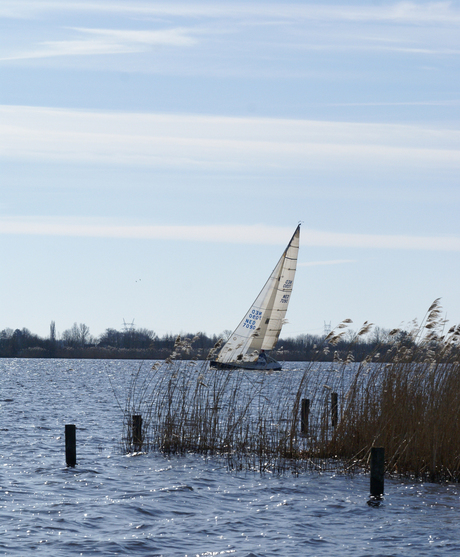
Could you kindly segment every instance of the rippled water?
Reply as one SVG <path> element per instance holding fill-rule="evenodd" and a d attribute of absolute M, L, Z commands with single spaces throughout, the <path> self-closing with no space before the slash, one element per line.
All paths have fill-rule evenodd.
<path fill-rule="evenodd" d="M 50 556 L 95 555 L 175 556 L 216 555 L 259 556 L 392 556 L 457 555 L 460 551 L 460 493 L 457 484 L 440 485 L 415 483 L 386 479 L 384 503 L 378 508 L 368 507 L 369 478 L 363 475 L 347 477 L 330 474 L 304 474 L 297 477 L 228 472 L 224 462 L 195 456 L 167 458 L 155 453 L 133 457 L 121 454 L 122 414 L 117 405 L 108 376 L 112 376 L 120 394 L 139 364 L 131 361 L 13 360 L 0 360 L 1 385 L 0 402 L 0 554 L 10 556 L 44 555 Z M 65 423 L 77 424 L 77 468 L 69 469 L 65 467 L 64 428 Z"/>

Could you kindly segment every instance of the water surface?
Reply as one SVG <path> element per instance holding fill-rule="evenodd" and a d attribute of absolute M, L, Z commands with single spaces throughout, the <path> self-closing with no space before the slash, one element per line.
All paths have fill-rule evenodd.
<path fill-rule="evenodd" d="M 193 455 L 170 458 L 154 453 L 135 456 L 124 455 L 120 449 L 123 415 L 115 400 L 112 383 L 120 398 L 140 362 L 127 361 L 30 360 L 2 359 L 0 363 L 1 382 L 0 401 L 0 555 L 84 556 L 89 555 L 183 556 L 233 555 L 238 556 L 328 556 L 333 557 L 456 555 L 460 553 L 460 494 L 457 484 L 441 485 L 386 479 L 384 503 L 378 508 L 368 507 L 369 479 L 366 475 L 345 476 L 329 473 L 305 473 L 300 476 L 229 472 L 224 461 Z M 77 424 L 77 468 L 65 467 L 64 426 L 68 423 Z"/>

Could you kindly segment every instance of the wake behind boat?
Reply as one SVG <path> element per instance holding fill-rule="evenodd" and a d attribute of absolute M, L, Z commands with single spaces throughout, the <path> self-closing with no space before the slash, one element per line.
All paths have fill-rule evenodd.
<path fill-rule="evenodd" d="M 274 348 L 278 340 L 287 310 L 292 290 L 296 268 L 300 236 L 300 224 L 299 224 L 271 275 L 256 299 L 240 323 L 221 350 L 217 358 L 209 363 L 211 367 L 220 368 L 239 368 L 255 370 L 280 370 L 282 365 L 266 352 Z"/>

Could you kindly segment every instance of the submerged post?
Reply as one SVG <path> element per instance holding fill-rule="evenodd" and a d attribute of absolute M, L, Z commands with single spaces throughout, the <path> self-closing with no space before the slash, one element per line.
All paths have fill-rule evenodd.
<path fill-rule="evenodd" d="M 302 399 L 301 404 L 301 433 L 306 434 L 308 433 L 309 411 L 310 411 L 310 400 L 308 399 Z"/>
<path fill-rule="evenodd" d="M 69 467 L 76 467 L 76 426 L 71 424 L 65 424 L 65 443 L 66 465 Z"/>
<path fill-rule="evenodd" d="M 377 448 L 375 447 L 371 449 L 371 461 L 370 484 L 370 490 L 371 500 L 380 501 L 384 493 L 384 462 L 385 464 L 384 448 Z"/>
<path fill-rule="evenodd" d="M 332 394 L 331 392 L 331 423 L 332 427 L 336 428 L 338 421 L 338 394 L 333 392 Z"/>
<path fill-rule="evenodd" d="M 142 428 L 142 415 L 132 415 L 132 431 L 133 449 L 135 453 L 141 451 L 143 443 Z"/>

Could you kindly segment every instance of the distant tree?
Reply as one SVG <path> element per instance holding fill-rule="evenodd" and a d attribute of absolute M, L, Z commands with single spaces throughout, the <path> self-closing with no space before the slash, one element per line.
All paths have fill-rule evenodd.
<path fill-rule="evenodd" d="M 224 329 L 226 330 L 223 330 L 219 337 L 222 338 L 223 342 L 227 342 L 231 335 L 233 331 L 228 329 Z"/>
<path fill-rule="evenodd" d="M 0 356 L 2 357 L 6 357 L 10 356 L 10 349 L 11 339 L 14 331 L 9 328 L 7 328 L 0 331 Z"/>
<path fill-rule="evenodd" d="M 99 338 L 98 345 L 102 347 L 109 347 L 120 348 L 120 337 L 122 333 L 112 328 L 108 328 Z"/>
<path fill-rule="evenodd" d="M 394 342 L 401 346 L 408 347 L 413 347 L 415 344 L 415 342 L 412 335 L 408 331 L 404 330 L 400 330 L 397 334 L 394 335 Z"/>
<path fill-rule="evenodd" d="M 0 332 L 0 339 L 10 339 L 12 336 L 14 331 L 10 328 L 6 328 Z"/>
<path fill-rule="evenodd" d="M 62 339 L 64 346 L 75 348 L 84 347 L 89 344 L 91 339 L 90 334 L 90 330 L 88 326 L 82 323 L 81 322 L 79 326 L 75 321 L 71 329 L 65 330 L 62 334 Z"/>
<path fill-rule="evenodd" d="M 98 346 L 102 347 L 112 347 L 120 349 L 149 349 L 157 338 L 156 334 L 152 331 L 147 329 L 142 328 L 140 329 L 131 329 L 123 331 L 118 331 L 114 329 L 107 329 L 99 338 Z"/>
<path fill-rule="evenodd" d="M 56 329 L 55 322 L 53 321 L 51 321 L 50 326 L 50 334 L 49 338 L 52 343 L 54 343 L 56 340 Z"/>
<path fill-rule="evenodd" d="M 21 330 L 17 329 L 15 329 L 10 339 L 10 354 L 11 356 L 15 357 L 19 354 L 18 353 L 22 346 L 22 334 Z"/>
<path fill-rule="evenodd" d="M 139 329 L 135 330 L 135 334 L 134 338 L 135 338 L 136 347 L 141 348 L 147 348 L 151 347 L 154 342 L 157 338 L 157 335 L 151 330 L 144 328 Z"/>
<path fill-rule="evenodd" d="M 371 336 L 371 341 L 375 343 L 376 345 L 383 344 L 387 343 L 391 341 L 391 338 L 389 334 L 390 330 L 377 326 L 373 329 L 373 333 Z"/>
<path fill-rule="evenodd" d="M 90 343 L 91 338 L 90 333 L 90 328 L 86 325 L 82 323 L 80 323 L 79 328 L 79 336 L 80 346 L 85 346 Z"/>
<path fill-rule="evenodd" d="M 48 355 L 55 358 L 57 346 L 56 337 L 56 331 L 55 322 L 51 320 L 50 325 L 50 332 L 49 339 L 46 343 L 45 345 L 48 351 Z"/>
<path fill-rule="evenodd" d="M 78 327 L 77 323 L 74 323 L 73 328 L 64 330 L 61 336 L 62 340 L 64 346 L 73 348 L 78 346 Z"/>

